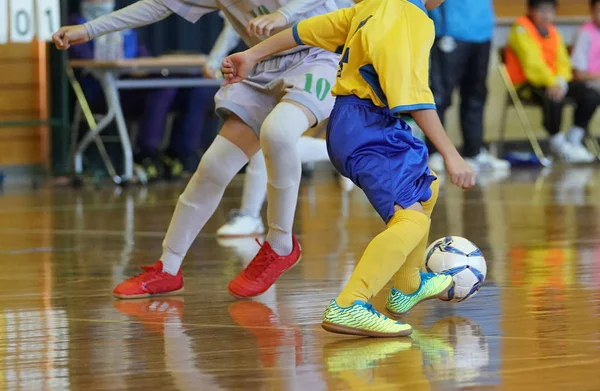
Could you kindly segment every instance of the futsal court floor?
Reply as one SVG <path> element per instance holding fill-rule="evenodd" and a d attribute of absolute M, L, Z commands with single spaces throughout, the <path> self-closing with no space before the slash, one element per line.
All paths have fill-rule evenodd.
<path fill-rule="evenodd" d="M 484 174 L 476 188 L 466 193 L 446 183 L 434 214 L 430 240 L 449 235 L 464 236 L 480 246 L 488 262 L 488 277 L 481 291 L 470 301 L 453 305 L 435 299 L 416 308 L 405 318 L 415 328 L 413 338 L 367 339 L 328 334 L 319 327 L 321 315 L 329 300 L 337 295 L 370 239 L 384 227 L 360 191 L 342 198 L 335 179 L 327 170 L 302 183 L 295 228 L 304 249 L 302 262 L 282 277 L 277 285 L 256 300 L 237 301 L 227 294 L 227 284 L 259 248 L 254 239 L 218 241 L 213 233 L 226 219 L 229 209 L 238 206 L 242 180 L 237 178 L 225 195 L 225 199 L 184 261 L 185 292 L 182 296 L 133 301 L 116 301 L 110 296 L 114 285 L 159 259 L 162 238 L 183 183 L 120 190 L 112 188 L 74 190 L 66 188 L 6 189 L 0 198 L 0 390 L 272 390 L 276 391 L 365 390 L 569 390 L 573 391 L 600 390 L 600 168 L 594 167 L 546 170 L 515 170 L 507 177 Z M 387 289 L 374 300 L 377 309 L 384 306 Z"/>

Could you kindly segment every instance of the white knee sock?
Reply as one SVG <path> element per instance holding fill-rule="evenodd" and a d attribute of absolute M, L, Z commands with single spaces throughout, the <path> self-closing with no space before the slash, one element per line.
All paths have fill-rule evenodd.
<path fill-rule="evenodd" d="M 329 158 L 327 149 L 326 140 L 310 137 L 300 137 L 297 143 L 297 147 L 300 157 L 302 163 L 305 163 L 321 161 L 329 161 Z"/>
<path fill-rule="evenodd" d="M 241 212 L 246 215 L 258 218 L 263 204 L 266 197 L 267 187 L 267 172 L 264 157 L 262 151 L 258 151 L 252 158 L 246 170 L 242 198 Z"/>
<path fill-rule="evenodd" d="M 292 229 L 298 195 L 299 185 L 301 177 L 301 162 L 297 147 L 298 138 L 309 128 L 308 120 L 302 110 L 292 104 L 283 102 L 278 104 L 265 120 L 261 128 L 261 145 L 265 159 L 268 175 L 268 185 L 267 189 L 268 203 L 267 215 L 269 230 L 266 239 L 271 245 L 275 252 L 280 255 L 288 255 L 292 249 Z"/>
<path fill-rule="evenodd" d="M 249 160 L 243 151 L 234 144 L 222 136 L 218 136 L 203 156 L 198 168 L 179 199 L 163 243 L 163 253 L 161 258 L 164 272 L 176 275 L 181 266 L 184 256 L 202 228 L 214 212 L 222 198 L 225 189 L 233 178 Z"/>
<path fill-rule="evenodd" d="M 258 218 L 267 193 L 267 172 L 264 157 L 261 150 L 251 159 L 246 171 L 242 197 L 241 212 L 246 215 Z M 329 161 L 326 143 L 325 139 L 318 139 L 311 137 L 300 137 L 297 144 L 298 152 L 302 163 L 321 161 Z"/>

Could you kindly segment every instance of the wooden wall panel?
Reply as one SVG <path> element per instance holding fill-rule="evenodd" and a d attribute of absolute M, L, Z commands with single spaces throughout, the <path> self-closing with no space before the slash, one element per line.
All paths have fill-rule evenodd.
<path fill-rule="evenodd" d="M 29 44 L 12 44 L 0 45 L 0 121 L 16 121 L 45 119 L 47 115 L 46 59 L 45 55 L 46 43 L 33 42 Z M 49 161 L 48 146 L 48 129 L 44 127 L 34 127 L 28 128 L 16 127 L 14 128 L 0 128 L 0 166 L 39 164 L 47 165 Z"/>
<path fill-rule="evenodd" d="M 40 159 L 40 151 L 42 147 L 41 143 L 42 139 L 38 128 L 28 128 L 19 127 L 15 128 L 0 128 L 0 166 L 39 164 L 43 163 Z"/>
<path fill-rule="evenodd" d="M 498 17 L 515 17 L 523 15 L 526 8 L 527 0 L 494 0 L 496 11 Z M 589 0 L 559 0 L 558 15 L 571 17 L 576 16 L 589 16 Z"/>

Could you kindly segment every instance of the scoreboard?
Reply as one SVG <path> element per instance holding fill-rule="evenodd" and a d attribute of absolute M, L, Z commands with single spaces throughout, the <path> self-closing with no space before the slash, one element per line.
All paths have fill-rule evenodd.
<path fill-rule="evenodd" d="M 46 41 L 51 40 L 52 35 L 60 26 L 60 4 L 59 0 L 0 0 L 0 44 L 4 44 L 9 42 L 16 43 L 27 43 L 36 39 L 42 41 Z"/>

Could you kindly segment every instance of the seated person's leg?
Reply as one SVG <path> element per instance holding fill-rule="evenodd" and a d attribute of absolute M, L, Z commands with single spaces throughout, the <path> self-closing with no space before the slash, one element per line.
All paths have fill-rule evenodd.
<path fill-rule="evenodd" d="M 159 156 L 159 149 L 164 134 L 164 130 L 167 116 L 172 108 L 173 101 L 176 95 L 176 89 L 143 90 L 145 96 L 144 105 L 144 111 L 136 144 L 136 150 L 135 161 L 146 169 L 149 179 L 156 179 L 160 174 L 161 170 Z"/>
<path fill-rule="evenodd" d="M 564 132 L 561 132 L 563 113 L 565 103 L 565 99 L 557 100 L 552 99 L 548 94 L 546 88 L 527 85 L 519 88 L 519 94 L 522 99 L 527 99 L 537 103 L 541 106 L 543 113 L 543 124 L 550 136 L 550 147 L 553 153 L 566 162 L 573 163 L 582 163 L 590 161 L 589 153 L 582 148 L 569 142 Z"/>
<path fill-rule="evenodd" d="M 168 163 L 171 162 L 177 164 L 185 169 L 194 171 L 193 158 L 199 148 L 200 140 L 208 115 L 214 108 L 214 89 L 210 88 L 193 88 L 191 89 L 182 89 L 178 90 L 174 105 L 175 109 L 179 111 L 180 115 L 172 134 L 165 161 L 168 170 L 176 169 L 175 165 Z M 170 174 L 176 178 L 178 172 L 174 171 Z"/>
<path fill-rule="evenodd" d="M 583 82 L 572 82 L 570 85 L 568 96 L 574 100 L 576 105 L 576 109 L 574 113 L 573 128 L 569 131 L 568 138 L 571 143 L 577 145 L 583 145 L 583 138 L 589 131 L 589 125 L 600 103 L 600 91 L 590 87 Z"/>

